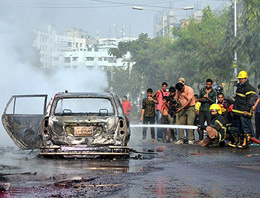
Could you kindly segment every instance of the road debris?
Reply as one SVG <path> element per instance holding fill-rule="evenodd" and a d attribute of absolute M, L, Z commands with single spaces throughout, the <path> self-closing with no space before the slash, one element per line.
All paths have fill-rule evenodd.
<path fill-rule="evenodd" d="M 0 191 L 8 191 L 11 185 L 11 183 L 9 182 L 4 182 L 0 181 Z"/>
<path fill-rule="evenodd" d="M 73 179 L 71 180 L 67 180 L 56 182 L 55 181 L 54 186 L 63 188 L 67 188 L 74 187 L 75 184 L 79 184 L 85 182 L 89 182 L 94 180 L 98 178 L 97 177 L 93 177 L 93 178 L 86 179 L 82 178 Z"/>
<path fill-rule="evenodd" d="M 246 157 L 259 156 L 260 154 L 249 154 L 247 155 L 246 156 Z"/>
<path fill-rule="evenodd" d="M 191 155 L 201 155 L 201 156 L 206 154 L 202 153 L 191 153 Z"/>
<path fill-rule="evenodd" d="M 166 147 L 157 147 L 156 150 L 158 152 L 163 152 L 165 148 Z"/>

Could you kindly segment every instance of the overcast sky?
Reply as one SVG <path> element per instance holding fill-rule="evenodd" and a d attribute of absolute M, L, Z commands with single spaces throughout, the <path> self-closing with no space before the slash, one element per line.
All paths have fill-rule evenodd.
<path fill-rule="evenodd" d="M 124 24 L 124 28 L 125 36 L 136 36 L 141 33 L 144 32 L 149 34 L 149 36 L 153 36 L 153 25 L 155 16 L 158 12 L 145 10 L 141 11 L 131 9 L 132 5 L 142 6 L 146 8 L 162 11 L 166 11 L 168 7 L 176 8 L 180 8 L 188 6 L 195 6 L 196 9 L 201 9 L 208 5 L 210 5 L 214 10 L 218 10 L 230 4 L 228 0 L 148 0 L 73 0 L 73 4 L 71 0 L 0 0 L 0 17 L 8 18 L 12 21 L 19 21 L 32 24 L 34 26 L 48 24 L 55 24 L 57 29 L 61 34 L 65 27 L 79 27 L 87 30 L 90 35 L 96 36 L 98 30 L 101 37 L 105 37 L 118 35 L 119 36 L 122 29 L 122 24 Z M 188 17 L 191 13 L 191 11 L 176 11 L 176 15 L 179 17 Z"/>

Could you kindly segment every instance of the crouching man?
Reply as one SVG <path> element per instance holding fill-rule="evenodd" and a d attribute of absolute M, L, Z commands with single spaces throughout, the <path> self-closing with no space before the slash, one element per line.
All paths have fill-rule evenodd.
<path fill-rule="evenodd" d="M 226 137 L 226 123 L 225 119 L 222 115 L 221 108 L 218 104 L 212 104 L 209 109 L 211 114 L 211 124 L 208 126 L 199 126 L 199 129 L 208 131 L 207 132 L 207 137 L 198 144 L 203 147 L 208 146 L 220 146 L 225 145 L 224 141 Z"/>

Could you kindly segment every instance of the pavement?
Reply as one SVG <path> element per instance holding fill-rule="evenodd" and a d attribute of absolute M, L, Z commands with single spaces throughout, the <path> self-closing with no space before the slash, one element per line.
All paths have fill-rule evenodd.
<path fill-rule="evenodd" d="M 0 181 L 10 182 L 11 186 L 8 191 L 0 191 L 0 197 L 114 197 L 131 197 L 135 198 L 140 197 L 260 197 L 259 187 L 260 167 L 260 147 L 256 145 L 244 150 L 235 149 L 227 147 L 217 148 L 202 148 L 197 145 L 175 145 L 172 143 L 152 143 L 149 136 L 146 144 L 142 142 L 141 129 L 137 129 L 132 131 L 130 147 L 140 153 L 131 153 L 130 159 L 90 159 L 84 160 L 74 159 L 70 160 L 66 159 L 47 159 L 38 157 L 38 151 L 23 151 L 13 147 L 3 148 L 0 152 Z"/>

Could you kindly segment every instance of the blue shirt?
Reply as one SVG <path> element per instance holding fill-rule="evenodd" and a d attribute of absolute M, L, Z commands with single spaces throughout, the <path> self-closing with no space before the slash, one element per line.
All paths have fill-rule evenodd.
<path fill-rule="evenodd" d="M 256 108 L 255 112 L 260 113 L 260 102 L 259 102 Z M 259 96 L 257 97 L 260 97 L 260 93 L 256 94 Z"/>

